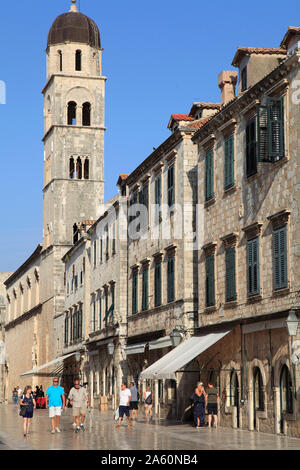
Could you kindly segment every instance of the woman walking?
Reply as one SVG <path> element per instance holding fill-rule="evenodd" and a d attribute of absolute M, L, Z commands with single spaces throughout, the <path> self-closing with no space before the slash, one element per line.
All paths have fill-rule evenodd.
<path fill-rule="evenodd" d="M 31 386 L 26 386 L 24 390 L 24 392 L 20 399 L 19 403 L 21 406 L 21 408 L 25 407 L 25 411 L 23 410 L 21 411 L 24 420 L 23 425 L 24 423 L 24 437 L 29 434 L 29 430 L 33 413 L 34 408 L 36 408 L 36 403 L 33 397 L 32 388 Z"/>
<path fill-rule="evenodd" d="M 145 412 L 146 422 L 148 418 L 148 414 L 150 414 L 150 419 L 152 419 L 152 393 L 150 387 L 146 387 L 146 391 L 145 391 L 143 396 L 145 409 Z"/>
<path fill-rule="evenodd" d="M 197 428 L 202 427 L 204 426 L 205 418 L 205 407 L 206 395 L 203 384 L 202 382 L 198 382 L 194 393 L 194 423 Z"/>

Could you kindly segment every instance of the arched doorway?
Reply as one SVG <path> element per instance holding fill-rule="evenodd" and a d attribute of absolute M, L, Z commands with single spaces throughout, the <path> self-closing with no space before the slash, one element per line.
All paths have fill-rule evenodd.
<path fill-rule="evenodd" d="M 285 365 L 283 365 L 281 370 L 280 379 L 280 432 L 284 434 L 284 413 L 293 413 L 293 404 L 292 383 L 290 373 L 288 367 Z"/>
<path fill-rule="evenodd" d="M 238 378 L 237 374 L 235 370 L 231 370 L 230 383 L 230 406 L 236 407 L 236 421 L 234 424 L 238 429 L 240 426 L 240 410 L 239 405 L 240 401 L 239 394 L 239 385 Z"/>
<path fill-rule="evenodd" d="M 254 410 L 253 415 L 254 429 L 257 429 L 257 411 L 263 411 L 264 409 L 264 405 L 263 384 L 262 375 L 260 370 L 259 367 L 255 367 L 253 371 L 253 404 Z"/>

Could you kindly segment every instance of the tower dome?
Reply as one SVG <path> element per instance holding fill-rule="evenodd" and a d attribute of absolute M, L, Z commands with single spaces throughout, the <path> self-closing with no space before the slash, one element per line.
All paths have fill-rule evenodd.
<path fill-rule="evenodd" d="M 100 35 L 99 30 L 95 22 L 90 18 L 78 11 L 75 4 L 77 0 L 72 0 L 72 4 L 69 12 L 61 15 L 56 18 L 51 27 L 48 35 L 47 50 L 51 46 L 68 42 L 83 43 L 99 49 L 101 48 Z"/>

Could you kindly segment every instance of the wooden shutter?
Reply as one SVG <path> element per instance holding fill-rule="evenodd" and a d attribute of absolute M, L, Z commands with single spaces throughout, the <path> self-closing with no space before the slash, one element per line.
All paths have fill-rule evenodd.
<path fill-rule="evenodd" d="M 206 305 L 207 307 L 215 305 L 215 296 L 214 275 L 214 255 L 208 255 L 206 259 Z"/>
<path fill-rule="evenodd" d="M 82 338 L 82 311 L 81 308 L 78 312 L 78 338 Z"/>
<path fill-rule="evenodd" d="M 284 121 L 283 102 L 283 98 L 268 98 L 268 137 L 269 153 L 273 160 L 273 161 L 277 161 L 284 156 Z"/>
<path fill-rule="evenodd" d="M 256 151 L 257 153 L 256 146 L 256 126 L 255 119 L 253 119 L 247 123 L 246 130 L 246 171 L 247 177 L 251 176 L 257 172 L 257 156 Z"/>
<path fill-rule="evenodd" d="M 234 185 L 234 140 L 233 136 L 230 136 L 229 138 L 225 140 L 225 157 L 224 178 L 224 189 L 228 189 Z"/>
<path fill-rule="evenodd" d="M 148 271 L 149 273 L 148 267 L 143 269 L 142 280 L 142 310 L 147 310 L 148 308 Z"/>
<path fill-rule="evenodd" d="M 168 258 L 167 269 L 167 286 L 168 298 L 168 302 L 170 302 L 174 301 L 175 296 L 174 287 L 174 258 L 173 256 Z"/>
<path fill-rule="evenodd" d="M 260 286 L 259 263 L 259 239 L 255 237 L 255 239 L 248 241 L 248 296 L 257 295 L 260 293 Z"/>
<path fill-rule="evenodd" d="M 226 301 L 232 301 L 236 299 L 236 284 L 235 263 L 235 249 L 236 248 L 232 247 L 227 250 L 226 251 L 225 259 L 226 263 Z"/>
<path fill-rule="evenodd" d="M 174 204 L 175 200 L 174 187 L 174 165 L 172 165 L 168 170 L 168 206 L 170 207 Z"/>
<path fill-rule="evenodd" d="M 288 287 L 287 274 L 287 254 L 286 231 L 286 226 L 279 229 L 275 230 L 273 234 L 274 272 L 273 274 L 274 278 L 274 290 Z"/>
<path fill-rule="evenodd" d="M 212 198 L 214 197 L 214 193 L 213 162 L 213 150 L 210 150 L 210 151 L 206 153 L 205 164 L 205 200 L 207 201 Z"/>
<path fill-rule="evenodd" d="M 156 262 L 155 267 L 155 306 L 160 306 L 161 304 L 161 264 L 160 262 Z"/>
<path fill-rule="evenodd" d="M 137 313 L 137 274 L 135 271 L 132 275 L 132 312 L 133 314 Z"/>
<path fill-rule="evenodd" d="M 257 106 L 257 118 L 258 140 L 257 147 L 258 157 L 258 161 L 263 162 L 272 162 L 272 157 L 269 152 L 268 137 L 268 106 Z"/>

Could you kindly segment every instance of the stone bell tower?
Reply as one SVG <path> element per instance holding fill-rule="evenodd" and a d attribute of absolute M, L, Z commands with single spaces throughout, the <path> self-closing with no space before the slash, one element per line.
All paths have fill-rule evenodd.
<path fill-rule="evenodd" d="M 105 79 L 102 75 L 101 68 L 102 53 L 99 30 L 94 21 L 78 11 L 76 5 L 76 0 L 72 0 L 70 11 L 57 17 L 49 31 L 47 47 L 47 81 L 43 90 L 44 100 L 44 173 L 43 196 L 43 247 L 41 273 L 42 298 L 43 308 L 47 308 L 54 319 L 54 330 L 60 328 L 60 318 L 64 303 L 64 282 L 62 257 L 73 243 L 73 226 L 81 220 L 95 220 L 100 214 L 101 206 L 104 201 L 104 131 Z M 53 343 L 53 357 L 57 355 L 62 346 L 55 338 Z"/>

